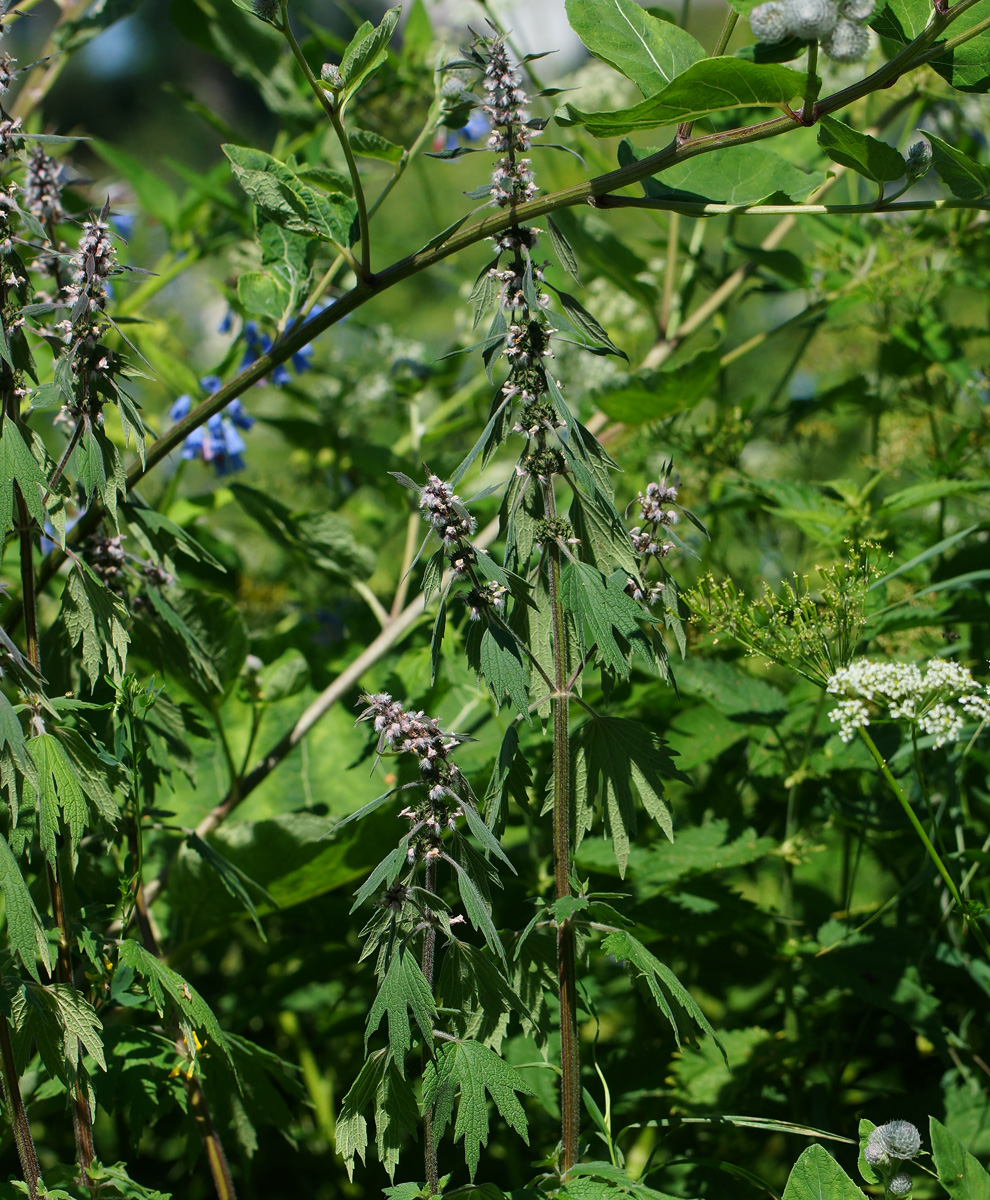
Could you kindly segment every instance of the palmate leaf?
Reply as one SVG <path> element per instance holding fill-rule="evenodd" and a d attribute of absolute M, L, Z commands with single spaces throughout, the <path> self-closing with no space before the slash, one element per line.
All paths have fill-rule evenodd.
<path fill-rule="evenodd" d="M 88 804 L 72 764 L 62 747 L 52 734 L 43 734 L 30 740 L 28 747 L 37 768 L 39 824 L 41 846 L 51 866 L 55 867 L 57 851 L 58 811 L 62 811 L 70 836 L 70 845 L 73 855 L 87 824 Z"/>
<path fill-rule="evenodd" d="M 99 680 L 104 666 L 116 683 L 124 674 L 129 636 L 126 629 L 127 613 L 121 599 L 108 590 L 85 562 L 77 560 L 69 574 L 63 594 L 61 615 L 72 647 L 81 644 L 83 669 L 93 689 Z"/>
<path fill-rule="evenodd" d="M 639 652 L 648 664 L 653 665 L 653 650 L 639 623 L 655 619 L 624 591 L 628 576 L 622 570 L 606 577 L 600 571 L 586 563 L 575 561 L 568 565 L 563 574 L 562 589 L 564 604 L 586 628 L 586 644 L 597 646 L 599 658 L 620 677 L 628 675 L 627 651 L 616 641 L 617 635 Z"/>
<path fill-rule="evenodd" d="M 0 434 L 0 535 L 4 535 L 13 529 L 14 495 L 15 487 L 22 497 L 29 513 L 42 526 L 45 519 L 45 508 L 41 498 L 47 489 L 47 478 L 13 422 L 5 416 Z"/>
<path fill-rule="evenodd" d="M 574 778 L 581 786 L 575 789 L 575 829 L 577 846 L 592 825 L 595 802 L 600 795 L 604 804 L 606 831 L 611 840 L 621 877 L 625 873 L 631 839 L 635 836 L 638 826 L 634 793 L 638 794 L 644 808 L 658 823 L 669 840 L 673 840 L 671 815 L 663 797 L 665 778 L 682 778 L 662 740 L 639 724 L 624 719 L 593 717 L 579 727 L 574 736 Z"/>
<path fill-rule="evenodd" d="M 7 930 L 11 950 L 35 980 L 40 981 L 37 964 L 39 958 L 50 975 L 52 966 L 49 948 L 42 923 L 18 864 L 6 840 L 0 834 L 0 888 L 3 892 Z"/>
<path fill-rule="evenodd" d="M 485 630 L 481 640 L 480 657 L 481 673 L 491 692 L 493 698 L 499 707 L 507 696 L 513 709 L 529 723 L 531 719 L 528 712 L 529 694 L 529 669 L 514 638 L 506 629 L 492 623 Z"/>
<path fill-rule="evenodd" d="M 473 1041 L 444 1043 L 439 1047 L 435 1061 L 428 1064 L 424 1075 L 423 1104 L 433 1110 L 435 1128 L 439 1136 L 452 1119 L 455 1097 L 459 1092 L 459 1102 L 454 1133 L 455 1142 L 463 1139 L 465 1159 L 472 1181 L 477 1170 L 481 1146 L 488 1144 L 489 1130 L 488 1092 L 502 1117 L 528 1143 L 528 1119 L 515 1093 L 533 1094 L 532 1088 L 518 1072 L 488 1047 Z"/>
<path fill-rule="evenodd" d="M 365 1035 L 365 1046 L 387 1016 L 390 1051 L 401 1074 L 404 1074 L 404 1057 L 412 1045 L 409 1015 L 410 1009 L 426 1045 L 432 1047 L 434 1023 L 437 1013 L 431 990 L 413 953 L 406 948 L 398 948 L 393 953 L 386 973 L 367 1020 Z"/>
<path fill-rule="evenodd" d="M 166 994 L 170 997 L 182 1018 L 194 1028 L 203 1032 L 220 1050 L 236 1076 L 236 1067 L 226 1038 L 212 1010 L 199 993 L 179 974 L 132 939 L 125 939 L 120 943 L 118 961 L 121 966 L 129 967 L 146 981 L 149 994 L 159 1013 L 164 1012 Z"/>
<path fill-rule="evenodd" d="M 354 1083 L 345 1096 L 335 1125 L 335 1147 L 338 1154 L 343 1158 L 349 1179 L 353 1180 L 354 1160 L 359 1157 L 364 1164 L 368 1142 L 367 1121 L 365 1114 L 376 1097 L 390 1059 L 390 1052 L 385 1048 L 371 1054 L 363 1065 Z"/>
<path fill-rule="evenodd" d="M 676 1018 L 668 997 L 694 1021 L 697 1026 L 715 1042 L 722 1054 L 724 1061 L 729 1065 L 724 1048 L 713 1028 L 690 993 L 686 990 L 671 970 L 651 953 L 643 944 L 623 929 L 610 934 L 602 941 L 602 951 L 621 961 L 627 961 L 640 977 L 644 979 L 656 1003 L 672 1027 L 676 1041 L 680 1046 L 680 1033 Z"/>
<path fill-rule="evenodd" d="M 414 1087 L 397 1069 L 394 1061 L 390 1060 L 378 1087 L 375 1099 L 375 1115 L 376 1147 L 379 1159 L 392 1182 L 402 1147 L 411 1139 L 417 1138 L 420 1116 Z"/>
<path fill-rule="evenodd" d="M 102 1039 L 102 1025 L 94 1009 L 82 994 L 69 984 L 54 984 L 46 987 L 24 983 L 11 998 L 11 1017 L 16 1036 L 15 1045 L 18 1059 L 24 1063 L 29 1058 L 31 1041 L 35 1042 L 48 1073 L 66 1083 L 77 1074 L 80 1064 L 80 1046 L 85 1049 L 103 1070 L 107 1070 Z"/>
<path fill-rule="evenodd" d="M 659 1192 L 640 1182 L 632 1179 L 622 1170 L 608 1162 L 593 1161 L 576 1164 L 568 1173 L 562 1190 L 556 1194 L 562 1200 L 616 1200 L 620 1197 L 630 1196 L 640 1200 L 675 1200 L 667 1194 Z"/>
<path fill-rule="evenodd" d="M 514 988 L 484 951 L 465 942 L 454 940 L 448 946 L 440 973 L 437 994 L 439 1007 L 457 1012 L 455 1027 L 461 1037 L 481 1042 L 499 1052 L 512 1014 L 516 1013 L 526 1030 L 536 1030 L 536 1018 Z"/>

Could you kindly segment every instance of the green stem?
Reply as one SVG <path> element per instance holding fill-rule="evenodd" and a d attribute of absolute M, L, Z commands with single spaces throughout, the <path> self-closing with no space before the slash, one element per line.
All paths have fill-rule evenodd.
<path fill-rule="evenodd" d="M 330 121 L 344 155 L 352 183 L 357 211 L 361 252 L 360 268 L 357 272 L 359 279 L 367 281 L 371 280 L 369 227 L 369 215 L 362 182 L 351 146 L 342 122 L 338 105 L 330 98 L 325 87 L 314 76 L 291 29 L 288 18 L 286 0 L 282 0 L 280 30 L 285 38 L 296 61 Z M 341 247 L 341 253 L 346 257 L 350 257 L 346 247 Z"/>
<path fill-rule="evenodd" d="M 970 914 L 960 893 L 952 877 L 928 836 L 903 790 L 893 775 L 870 735 L 864 727 L 860 727 L 859 732 L 867 748 L 892 792 L 900 804 L 920 840 L 977 941 L 990 961 L 990 945 L 979 924 L 977 919 Z"/>
<path fill-rule="evenodd" d="M 661 210 L 697 218 L 725 216 L 842 215 L 884 215 L 891 213 L 913 211 L 938 211 L 960 209 L 987 211 L 990 207 L 990 199 L 963 200 L 955 197 L 935 200 L 917 200 L 885 203 L 879 208 L 876 200 L 857 204 L 770 204 L 736 205 L 716 203 L 692 203 L 667 200 L 660 198 L 607 195 L 591 199 L 592 206 L 601 209 L 631 208 Z"/>
<path fill-rule="evenodd" d="M 439 1181 L 437 1152 L 432 1107 L 426 1107 L 423 1112 L 424 1166 L 428 1191 L 431 1196 L 439 1195 Z M 422 973 L 432 993 L 433 987 L 435 964 L 436 929 L 432 922 L 428 922 L 424 933 L 421 960 Z M 426 893 L 436 894 L 436 859 L 428 859 L 426 863 L 424 885 Z M 430 1059 L 432 1048 L 424 1041 L 422 1058 L 424 1072 Z"/>
<path fill-rule="evenodd" d="M 813 125 L 816 119 L 815 104 L 821 89 L 822 81 L 817 74 L 817 67 L 819 47 L 817 41 L 812 41 L 808 46 L 807 69 L 807 75 L 803 106 L 801 114 L 803 123 L 807 126 Z"/>

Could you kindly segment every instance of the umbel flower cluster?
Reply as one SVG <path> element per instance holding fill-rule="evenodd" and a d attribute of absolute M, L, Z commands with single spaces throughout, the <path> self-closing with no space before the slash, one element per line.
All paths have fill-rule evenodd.
<path fill-rule="evenodd" d="M 905 1197 L 912 1189 L 911 1175 L 902 1170 L 903 1164 L 914 1159 L 921 1150 L 921 1138 L 919 1130 L 909 1121 L 897 1120 L 875 1128 L 870 1134 L 863 1152 L 864 1159 L 883 1179 L 886 1196 Z"/>
<path fill-rule="evenodd" d="M 862 658 L 835 672 L 827 681 L 827 692 L 842 698 L 829 714 L 830 720 L 838 724 L 841 740 L 849 742 L 858 728 L 869 726 L 872 715 L 907 721 L 921 733 L 935 738 L 936 749 L 958 740 L 965 726 L 974 722 L 982 724 L 990 720 L 990 686 L 981 685 L 966 668 L 952 660 L 935 658 L 923 669 L 913 663 L 877 662 Z"/>
<path fill-rule="evenodd" d="M 820 42 L 823 52 L 837 62 L 854 62 L 865 58 L 869 48 L 869 36 L 866 24 L 874 9 L 874 0 L 768 0 L 753 9 L 750 18 L 752 32 L 761 42 L 775 44 L 791 37 L 810 42 Z"/>

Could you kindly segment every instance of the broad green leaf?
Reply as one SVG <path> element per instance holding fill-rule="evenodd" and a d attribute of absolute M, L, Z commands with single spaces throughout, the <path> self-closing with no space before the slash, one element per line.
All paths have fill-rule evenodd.
<path fill-rule="evenodd" d="M 637 723 L 618 718 L 592 717 L 577 729 L 573 738 L 575 775 L 586 778 L 586 790 L 583 801 L 575 813 L 575 838 L 577 846 L 592 827 L 595 803 L 600 797 L 604 808 L 606 834 L 611 840 L 621 877 L 625 873 L 630 844 L 638 829 L 635 797 L 658 823 L 668 839 L 673 840 L 671 815 L 663 797 L 665 779 L 680 775 L 660 737 Z"/>
<path fill-rule="evenodd" d="M 208 1039 L 222 1052 L 232 1070 L 236 1069 L 226 1037 L 211 1008 L 187 980 L 133 939 L 125 938 L 120 944 L 118 954 L 118 966 L 129 967 L 146 981 L 150 996 L 160 1014 L 164 1013 L 165 994 L 169 996 L 181 1016 L 189 1025 L 205 1034 L 204 1043 Z"/>
<path fill-rule="evenodd" d="M 51 975 L 52 965 L 48 943 L 41 920 L 20 870 L 18 863 L 5 839 L 0 834 L 0 889 L 3 893 L 7 931 L 11 951 L 35 980 L 41 982 L 36 964 L 39 958 L 47 971 Z"/>
<path fill-rule="evenodd" d="M 990 1200 L 990 1174 L 972 1154 L 968 1153 L 956 1137 L 935 1118 L 930 1117 L 930 1132 L 933 1159 L 939 1181 L 953 1200 Z"/>
<path fill-rule="evenodd" d="M 516 1013 L 525 1028 L 533 1028 L 535 1019 L 521 997 L 491 959 L 483 950 L 461 941 L 448 943 L 437 985 L 437 1005 L 454 1013 L 455 1028 L 461 1037 L 481 1042 L 499 1052 L 512 1014 Z"/>
<path fill-rule="evenodd" d="M 832 117 L 824 116 L 819 120 L 818 143 L 832 160 L 849 168 L 878 183 L 890 182 L 902 178 L 905 172 L 904 158 L 891 146 L 867 134 L 860 133 Z"/>
<path fill-rule="evenodd" d="M 533 1094 L 532 1089 L 523 1077 L 490 1048 L 473 1041 L 440 1044 L 435 1060 L 426 1067 L 423 1088 L 424 1104 L 433 1109 L 438 1135 L 451 1121 L 455 1096 L 460 1093 L 454 1136 L 455 1142 L 463 1139 L 465 1159 L 472 1181 L 477 1169 L 481 1146 L 488 1144 L 489 1130 L 488 1093 L 503 1118 L 528 1144 L 528 1128 L 525 1113 L 515 1093 Z"/>
<path fill-rule="evenodd" d="M 31 1041 L 35 1042 L 48 1074 L 67 1084 L 78 1075 L 80 1064 L 80 1048 L 85 1049 L 103 1070 L 107 1070 L 102 1039 L 102 1025 L 93 1008 L 83 995 L 70 985 L 58 983 L 46 986 L 24 984 L 11 996 L 11 1017 L 15 1035 L 15 1049 L 18 1058 L 27 1058 Z"/>
<path fill-rule="evenodd" d="M 940 53 L 927 64 L 958 90 L 983 94 L 990 90 L 990 34 L 984 31 L 958 45 L 953 51 Z M 880 35 L 903 45 L 923 32 L 931 17 L 931 7 L 927 0 L 888 0 L 871 18 L 870 23 Z M 990 0 L 982 0 L 953 22 L 946 33 L 947 37 L 954 38 L 981 23 L 990 15 Z"/>
<path fill-rule="evenodd" d="M 405 152 L 402 146 L 397 145 L 376 132 L 357 129 L 349 131 L 348 138 L 351 148 L 356 155 L 392 163 L 398 163 L 402 158 Z"/>
<path fill-rule="evenodd" d="M 814 1144 L 804 1150 L 793 1167 L 787 1181 L 782 1200 L 863 1200 L 863 1194 L 861 1190 L 822 1146 Z"/>
<path fill-rule="evenodd" d="M 571 26 L 591 53 L 604 61 L 634 82 L 646 98 L 654 94 L 695 62 L 705 57 L 705 50 L 692 36 L 678 26 L 654 16 L 633 0 L 567 0 L 566 11 Z"/>
<path fill-rule="evenodd" d="M 639 1181 L 635 1181 L 620 1168 L 602 1160 L 576 1163 L 567 1174 L 564 1187 L 557 1195 L 563 1200 L 616 1200 L 620 1197 L 630 1196 L 635 1200 L 676 1200 L 668 1194 L 659 1192 Z"/>
<path fill-rule="evenodd" d="M 289 294 L 274 277 L 266 272 L 246 272 L 237 279 L 237 292 L 240 303 L 249 314 L 277 321 L 281 318 L 288 306 Z"/>
<path fill-rule="evenodd" d="M 189 589 L 178 598 L 175 611 L 189 635 L 182 643 L 186 656 L 185 662 L 164 663 L 165 669 L 181 672 L 184 684 L 206 709 L 212 708 L 233 686 L 240 674 L 248 651 L 248 635 L 243 619 L 233 604 L 223 595 L 198 589 Z"/>
<path fill-rule="evenodd" d="M 704 763 L 712 761 L 730 747 L 745 738 L 748 732 L 747 726 L 743 723 L 731 720 L 720 712 L 706 704 L 690 708 L 679 713 L 671 725 L 667 734 L 671 747 L 677 755 L 677 766 L 687 772 Z"/>
<path fill-rule="evenodd" d="M 365 80 L 385 62 L 388 52 L 388 45 L 399 19 L 401 7 L 394 7 L 387 11 L 378 26 L 372 29 L 367 22 L 360 28 L 345 52 L 340 65 L 340 70 L 344 85 L 343 95 L 345 99 L 353 95 Z"/>
<path fill-rule="evenodd" d="M 707 398 L 720 370 L 720 354 L 716 351 L 702 351 L 693 358 L 679 365 L 662 369 L 645 369 L 610 380 L 593 394 L 593 400 L 597 407 L 612 419 L 633 426 L 664 419 L 693 408 Z"/>
<path fill-rule="evenodd" d="M 978 162 L 936 136 L 925 133 L 932 147 L 934 169 L 953 194 L 959 198 L 969 200 L 982 199 L 990 190 L 990 168 Z"/>
<path fill-rule="evenodd" d="M 717 659 L 709 659 L 694 655 L 679 666 L 677 674 L 678 690 L 683 694 L 703 699 L 724 715 L 755 714 L 771 715 L 785 712 L 788 707 L 788 700 L 778 689 L 763 679 L 757 678 L 743 666 Z"/>
<path fill-rule="evenodd" d="M 804 91 L 805 76 L 782 65 L 752 63 L 726 56 L 720 56 L 695 63 L 655 95 L 627 109 L 609 112 L 585 113 L 568 103 L 557 114 L 558 121 L 563 125 L 580 124 L 596 137 L 610 137 L 677 124 L 735 108 L 755 106 L 780 107 Z"/>
<path fill-rule="evenodd" d="M 336 1151 L 344 1160 L 349 1179 L 353 1180 L 354 1161 L 356 1156 L 364 1163 L 368 1141 L 366 1113 L 375 1098 L 389 1062 L 389 1050 L 382 1049 L 371 1054 L 363 1065 L 354 1083 L 344 1097 L 336 1123 L 334 1139 Z"/>
<path fill-rule="evenodd" d="M 496 704 L 501 706 L 506 696 L 517 713 L 529 722 L 528 706 L 529 702 L 529 669 L 515 640 L 507 630 L 491 623 L 485 630 L 481 642 L 480 657 L 481 673 L 490 689 Z"/>
<path fill-rule="evenodd" d="M 662 196 L 671 188 L 719 203 L 746 205 L 758 203 L 779 192 L 795 200 L 802 199 L 823 184 L 826 178 L 823 172 L 806 172 L 762 145 L 725 146 L 716 154 L 702 155 L 668 167 L 659 175 L 641 181 L 645 194 Z M 656 148 L 635 146 L 625 138 L 617 150 L 620 166 L 657 154 Z"/>
<path fill-rule="evenodd" d="M 642 652 L 647 644 L 639 624 L 651 619 L 649 614 L 622 590 L 627 576 L 622 574 L 621 586 L 615 575 L 606 578 L 596 568 L 576 560 L 564 570 L 562 592 L 565 605 L 586 627 L 585 641 L 588 646 L 597 645 L 598 655 L 610 668 L 623 677 L 628 671 L 626 653 L 616 640 L 617 635 Z"/>
<path fill-rule="evenodd" d="M 30 514 L 39 525 L 44 525 L 46 513 L 42 499 L 47 489 L 47 477 L 21 436 L 19 429 L 10 418 L 4 416 L 0 436 L 0 535 L 4 535 L 14 528 L 14 493 L 18 490 Z"/>
<path fill-rule="evenodd" d="M 425 1045 L 432 1048 L 434 1023 L 437 1016 L 433 995 L 418 963 L 410 950 L 397 946 L 393 952 L 386 974 L 368 1016 L 365 1033 L 365 1045 L 387 1017 L 390 1052 L 401 1074 L 404 1074 L 404 1059 L 412 1044 L 409 1016 L 410 1009 L 420 1030 Z"/>
<path fill-rule="evenodd" d="M 276 908 L 277 903 L 263 887 L 241 871 L 212 846 L 194 833 L 186 839 L 188 848 L 200 856 L 217 874 L 228 893 L 241 903 L 248 912 L 262 941 L 268 940 L 258 915 L 254 899 L 251 894 L 252 889 Z"/>
<path fill-rule="evenodd" d="M 265 666 L 258 676 L 258 683 L 260 698 L 264 703 L 275 703 L 300 693 L 310 680 L 310 666 L 305 656 L 298 649 L 291 649 L 286 651 L 273 662 Z"/>

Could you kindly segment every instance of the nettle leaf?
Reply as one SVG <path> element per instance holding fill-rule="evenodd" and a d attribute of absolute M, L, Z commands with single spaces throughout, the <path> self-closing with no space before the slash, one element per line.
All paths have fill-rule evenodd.
<path fill-rule="evenodd" d="M 662 174 L 640 181 L 646 196 L 666 196 L 671 188 L 699 198 L 726 204 L 756 204 L 777 193 L 781 193 L 795 200 L 802 199 L 824 183 L 825 175 L 821 172 L 806 172 L 764 146 L 753 144 L 722 147 L 717 155 L 702 155 L 663 169 Z M 637 146 L 625 138 L 618 147 L 618 162 L 623 166 L 658 153 L 656 148 Z"/>
<path fill-rule="evenodd" d="M 671 1195 L 654 1190 L 643 1183 L 632 1179 L 621 1169 L 606 1161 L 576 1163 L 567 1174 L 563 1189 L 557 1194 L 560 1200 L 616 1200 L 627 1195 L 637 1200 L 676 1200 Z"/>
<path fill-rule="evenodd" d="M 354 1083 L 344 1097 L 335 1127 L 334 1135 L 336 1152 L 343 1158 L 349 1177 L 353 1182 L 354 1159 L 358 1156 L 364 1165 L 368 1141 L 366 1112 L 376 1097 L 389 1062 L 389 1050 L 383 1049 L 371 1054 L 363 1065 Z"/>
<path fill-rule="evenodd" d="M 567 566 L 563 574 L 562 589 L 564 604 L 585 627 L 585 640 L 588 645 L 597 644 L 598 656 L 608 667 L 623 677 L 628 673 L 627 651 L 620 646 L 616 639 L 617 635 L 639 651 L 649 662 L 651 658 L 650 645 L 640 627 L 641 622 L 652 620 L 650 614 L 624 592 L 627 576 L 621 571 L 607 577 L 594 567 L 576 560 Z"/>
<path fill-rule="evenodd" d="M 653 96 L 629 108 L 610 112 L 584 113 L 568 103 L 556 114 L 558 122 L 564 125 L 580 124 L 596 137 L 610 137 L 677 124 L 735 108 L 753 106 L 780 107 L 803 92 L 805 75 L 782 65 L 753 63 L 727 56 L 721 56 L 698 61 Z"/>
<path fill-rule="evenodd" d="M 100 679 L 104 664 L 116 683 L 124 674 L 129 636 L 126 629 L 127 611 L 121 599 L 108 589 L 84 561 L 76 560 L 66 582 L 60 615 L 72 647 L 81 644 L 83 669 L 93 689 Z"/>
<path fill-rule="evenodd" d="M 488 945 L 498 956 L 503 965 L 507 966 L 504 948 L 491 916 L 491 907 L 472 875 L 463 865 L 452 858 L 445 856 L 449 864 L 454 868 L 457 878 L 460 896 L 471 925 L 483 935 Z"/>
<path fill-rule="evenodd" d="M 592 827 L 595 803 L 600 797 L 604 807 L 606 833 L 611 840 L 621 876 L 625 874 L 631 840 L 637 832 L 636 794 L 650 816 L 655 819 L 669 840 L 673 840 L 671 814 L 664 800 L 664 779 L 682 778 L 660 737 L 637 723 L 618 718 L 594 717 L 580 726 L 573 737 L 575 777 L 583 782 L 575 815 L 576 845 Z"/>
<path fill-rule="evenodd" d="M 181 1018 L 192 1027 L 200 1031 L 219 1048 L 236 1077 L 236 1067 L 226 1037 L 212 1010 L 199 993 L 179 974 L 133 939 L 124 939 L 119 945 L 118 960 L 119 966 L 129 967 L 147 982 L 149 994 L 159 1013 L 164 1012 L 166 994 L 173 1001 Z"/>
<path fill-rule="evenodd" d="M 499 1051 L 513 1013 L 517 1014 L 525 1029 L 535 1029 L 535 1018 L 515 989 L 483 950 L 462 941 L 451 941 L 445 953 L 437 987 L 437 1006 L 453 1012 L 454 1027 L 461 1037 L 478 1041 Z"/>
<path fill-rule="evenodd" d="M 41 982 L 36 963 L 39 958 L 50 975 L 52 968 L 49 946 L 40 917 L 17 862 L 5 838 L 0 834 L 0 888 L 3 892 L 7 930 L 11 951 L 35 980 Z"/>
<path fill-rule="evenodd" d="M 933 1159 L 939 1181 L 953 1200 L 990 1200 L 990 1175 L 975 1156 L 966 1151 L 959 1139 L 935 1118 L 930 1117 L 930 1132 Z"/>
<path fill-rule="evenodd" d="M 567 323 L 582 339 L 586 339 L 587 348 L 600 353 L 609 354 L 628 359 L 625 352 L 616 347 L 605 330 L 595 317 L 584 308 L 574 296 L 547 284 L 556 294 L 562 305 L 562 311 L 554 315 L 559 318 L 563 316 Z"/>
<path fill-rule="evenodd" d="M 401 1149 L 409 1140 L 418 1138 L 420 1115 L 414 1086 L 398 1071 L 394 1061 L 390 1061 L 377 1090 L 375 1104 L 376 1147 L 379 1159 L 392 1182 L 399 1159 Z"/>
<path fill-rule="evenodd" d="M 104 1053 L 101 1022 L 92 1006 L 82 994 L 70 985 L 60 983 L 47 986 L 24 984 L 11 998 L 11 1016 L 16 1035 L 18 1058 L 28 1058 L 31 1040 L 35 1042 L 46 1068 L 51 1075 L 67 1083 L 79 1072 L 81 1045 L 105 1072 L 107 1068 Z"/>
<path fill-rule="evenodd" d="M 356 129 L 348 132 L 348 140 L 352 150 L 356 155 L 397 164 L 405 153 L 403 147 L 395 144 L 379 134 L 371 131 Z"/>
<path fill-rule="evenodd" d="M 824 116 L 819 121 L 818 143 L 833 160 L 878 183 L 891 182 L 902 178 L 905 172 L 905 161 L 895 148 L 867 134 L 860 133 L 832 117 Z"/>
<path fill-rule="evenodd" d="M 554 221 L 548 217 L 547 221 L 548 231 L 552 246 L 560 264 L 578 286 L 582 286 L 577 258 L 566 238 Z"/>
<path fill-rule="evenodd" d="M 57 857 L 58 812 L 60 808 L 70 835 L 70 846 L 73 854 L 86 827 L 88 816 L 88 804 L 73 765 L 60 743 L 50 734 L 43 734 L 30 740 L 28 747 L 37 768 L 39 787 L 38 798 L 40 839 L 43 851 L 54 869 Z"/>
<path fill-rule="evenodd" d="M 21 436 L 19 429 L 9 417 L 4 417 L 0 437 L 0 534 L 5 535 L 14 528 L 14 488 L 19 491 L 30 514 L 39 525 L 44 524 L 46 514 L 42 498 L 47 490 L 48 479 Z"/>
<path fill-rule="evenodd" d="M 824 1196 L 830 1200 L 862 1200 L 863 1192 L 821 1145 L 813 1144 L 802 1152 L 791 1171 L 783 1195 L 783 1200 L 820 1200 Z"/>
<path fill-rule="evenodd" d="M 926 139 L 930 142 L 933 153 L 933 165 L 937 174 L 955 196 L 967 200 L 982 199 L 990 190 L 990 168 L 978 162 L 936 136 L 925 133 Z"/>
<path fill-rule="evenodd" d="M 528 707 L 529 669 L 514 638 L 506 629 L 491 623 L 485 630 L 481 641 L 480 656 L 481 673 L 497 705 L 501 706 L 506 696 L 516 712 L 530 722 Z"/>
<path fill-rule="evenodd" d="M 644 979 L 654 1000 L 672 1027 L 678 1046 L 680 1046 L 680 1032 L 671 1002 L 683 1011 L 718 1046 L 727 1065 L 728 1061 L 724 1049 L 715 1031 L 694 999 L 668 967 L 658 959 L 640 942 L 625 930 L 608 934 L 602 943 L 602 950 L 619 960 L 628 962 L 640 978 Z"/>
<path fill-rule="evenodd" d="M 647 12 L 634 0 L 567 0 L 565 7 L 569 23 L 590 52 L 633 81 L 646 97 L 652 96 L 689 66 L 705 57 L 704 48 L 686 31 Z"/>
<path fill-rule="evenodd" d="M 486 1093 L 490 1095 L 503 1119 L 528 1143 L 527 1117 L 515 1093 L 534 1095 L 532 1088 L 519 1073 L 490 1048 L 473 1041 L 442 1044 L 434 1061 L 428 1064 L 424 1074 L 423 1089 L 424 1106 L 433 1109 L 435 1126 L 439 1136 L 451 1121 L 455 1097 L 459 1092 L 459 1102 L 454 1133 L 455 1142 L 463 1139 L 465 1159 L 472 1181 L 477 1169 L 481 1146 L 489 1143 L 489 1113 Z"/>
<path fill-rule="evenodd" d="M 400 6 L 388 9 L 379 25 L 373 29 L 367 21 L 358 30 L 345 52 L 340 65 L 340 71 L 344 84 L 343 97 L 348 98 L 387 60 L 388 44 L 396 27 L 401 11 Z"/>
<path fill-rule="evenodd" d="M 432 992 L 413 953 L 409 949 L 397 948 L 393 953 L 386 973 L 367 1020 L 365 1035 L 365 1046 L 387 1016 L 390 1052 L 399 1069 L 400 1074 L 404 1074 L 404 1057 L 411 1047 L 411 1029 L 407 1010 L 411 1010 L 426 1045 L 432 1048 L 434 1023 L 437 1013 Z"/>

